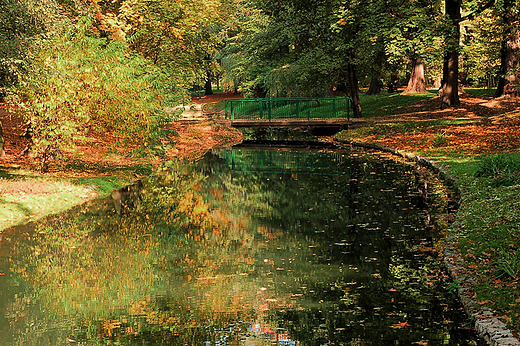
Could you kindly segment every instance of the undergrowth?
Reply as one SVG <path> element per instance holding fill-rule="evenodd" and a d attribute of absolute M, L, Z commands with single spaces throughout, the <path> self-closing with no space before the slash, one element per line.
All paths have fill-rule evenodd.
<path fill-rule="evenodd" d="M 520 183 L 520 153 L 513 153 L 511 154 L 501 154 L 485 157 L 481 160 L 478 168 L 476 174 L 477 177 L 485 177 L 490 179 L 490 184 L 495 187 L 502 186 L 511 186 Z"/>

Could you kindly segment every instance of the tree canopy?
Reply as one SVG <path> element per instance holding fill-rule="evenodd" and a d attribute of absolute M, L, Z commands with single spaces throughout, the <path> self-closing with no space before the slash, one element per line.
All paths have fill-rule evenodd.
<path fill-rule="evenodd" d="M 457 106 L 459 84 L 497 86 L 496 96 L 517 93 L 519 58 L 518 3 L 511 0 L 416 0 L 408 2 L 389 0 L 283 0 L 189 0 L 88 0 L 0 0 L 0 92 L 18 96 L 11 98 L 25 115 L 36 153 L 49 153 L 73 147 L 74 142 L 98 131 L 110 132 L 120 143 L 154 150 L 159 147 L 158 139 L 163 124 L 176 115 L 170 110 L 186 101 L 187 89 L 205 84 L 209 94 L 213 80 L 222 78 L 225 86 L 248 96 L 274 97 L 281 96 L 326 96 L 349 93 L 354 101 L 354 115 L 360 118 L 359 86 L 370 86 L 369 94 L 378 93 L 385 83 L 408 85 L 405 92 L 425 92 L 428 85 L 439 87 L 445 106 Z"/>

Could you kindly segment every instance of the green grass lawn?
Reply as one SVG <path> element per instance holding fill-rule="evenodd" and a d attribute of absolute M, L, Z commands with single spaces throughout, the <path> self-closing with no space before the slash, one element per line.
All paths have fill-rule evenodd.
<path fill-rule="evenodd" d="M 496 90 L 495 88 L 464 88 L 464 92 L 465 91 L 475 96 L 493 96 Z"/>
<path fill-rule="evenodd" d="M 397 93 L 383 93 L 378 95 L 368 96 L 361 96 L 360 98 L 363 116 L 365 118 L 384 116 L 393 115 L 402 113 L 405 107 L 415 104 L 421 101 L 429 99 L 437 95 L 431 92 L 426 93 L 416 94 L 408 94 L 408 95 Z"/>

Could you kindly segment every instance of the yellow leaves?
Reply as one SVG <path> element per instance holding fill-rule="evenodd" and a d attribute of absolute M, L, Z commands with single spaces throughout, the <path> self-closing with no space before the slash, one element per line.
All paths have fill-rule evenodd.
<path fill-rule="evenodd" d="M 121 327 L 122 323 L 117 320 L 106 320 L 102 319 L 101 328 L 104 333 L 110 337 L 113 335 L 112 331 Z"/>
<path fill-rule="evenodd" d="M 196 215 L 202 214 L 207 212 L 208 208 L 208 207 L 206 204 L 202 203 L 198 203 L 194 206 L 193 211 L 193 213 Z"/>
<path fill-rule="evenodd" d="M 347 24 L 347 22 L 345 18 L 341 18 L 337 23 L 338 25 L 343 26 Z"/>

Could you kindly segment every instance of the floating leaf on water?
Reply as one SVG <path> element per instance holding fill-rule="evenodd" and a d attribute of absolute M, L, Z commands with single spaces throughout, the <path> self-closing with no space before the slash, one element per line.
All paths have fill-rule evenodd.
<path fill-rule="evenodd" d="M 401 322 L 394 325 L 391 325 L 390 328 L 394 328 L 398 329 L 400 328 L 404 328 L 408 327 L 408 322 Z"/>

